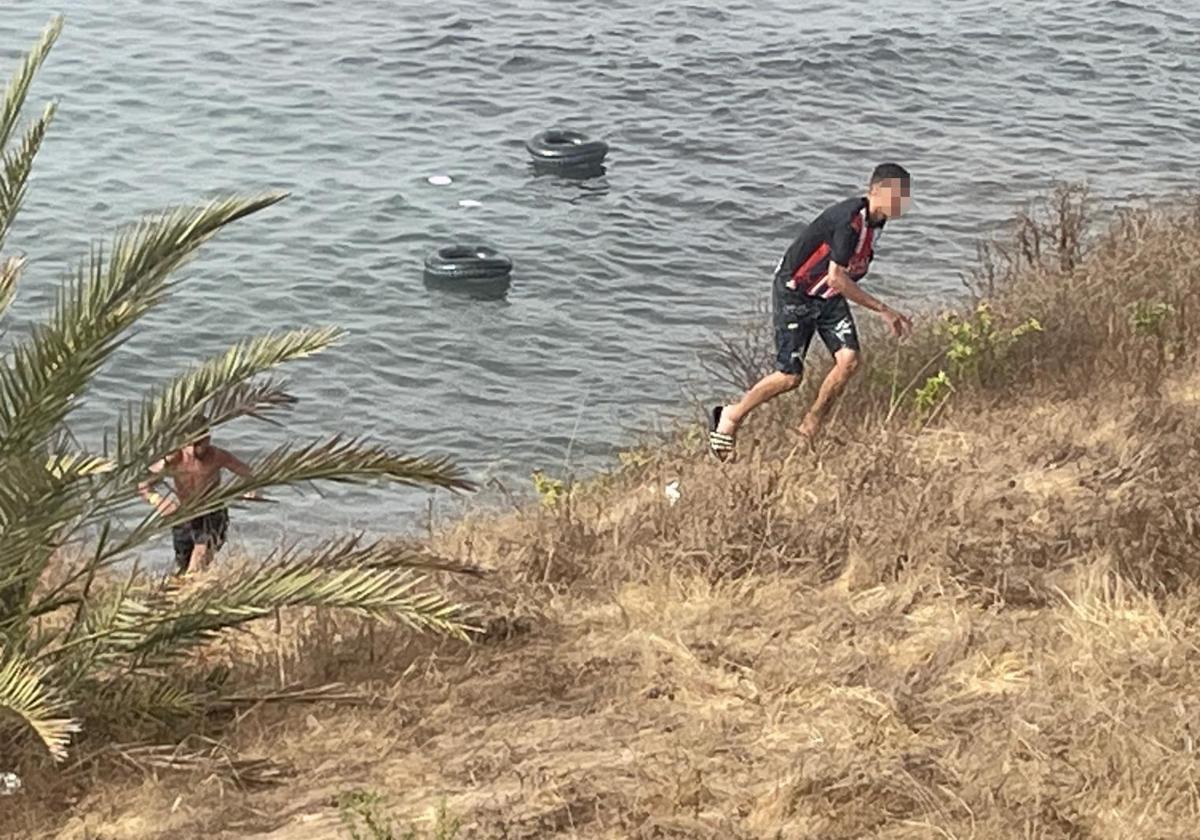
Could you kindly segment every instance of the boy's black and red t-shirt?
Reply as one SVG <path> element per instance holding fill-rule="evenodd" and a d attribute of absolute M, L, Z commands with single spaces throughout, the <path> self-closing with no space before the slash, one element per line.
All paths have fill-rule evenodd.
<path fill-rule="evenodd" d="M 869 218 L 867 198 L 859 196 L 840 202 L 826 209 L 804 229 L 786 251 L 776 271 L 776 281 L 788 289 L 808 296 L 828 299 L 839 295 L 825 281 L 831 260 L 846 267 L 851 280 L 858 281 L 865 275 L 874 256 L 874 247 L 884 226 L 884 220 L 873 221 Z"/>

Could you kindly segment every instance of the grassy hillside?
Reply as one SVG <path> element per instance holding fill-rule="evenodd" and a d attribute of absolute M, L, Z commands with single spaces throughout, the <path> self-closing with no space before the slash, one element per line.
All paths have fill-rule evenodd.
<path fill-rule="evenodd" d="M 871 359 L 813 452 L 793 436 L 811 389 L 766 408 L 742 431 L 738 462 L 724 466 L 704 458 L 696 433 L 623 455 L 622 469 L 508 515 L 470 520 L 428 541 L 429 552 L 486 569 L 486 574 L 446 581 L 480 609 L 476 644 L 437 643 L 312 613 L 285 614 L 280 625 L 202 652 L 197 674 L 226 663 L 231 688 L 339 685 L 275 704 L 245 705 L 171 726 L 187 747 L 174 755 L 127 748 L 66 772 L 27 768 L 26 794 L 0 800 L 3 822 L 30 836 L 276 838 L 364 837 L 521 838 L 1195 838 L 1200 798 L 1195 740 L 1200 719 L 1200 423 L 1200 379 L 1194 355 L 1200 328 L 1200 202 L 1192 197 L 1118 215 L 1092 231 L 1082 194 L 1068 189 L 1017 220 L 1003 243 L 983 249 L 972 282 L 986 306 L 969 303 L 951 320 L 930 314 L 905 346 L 875 337 Z M 734 341 L 725 366 L 732 383 L 755 372 L 755 354 Z M 662 489 L 676 479 L 683 497 L 672 505 Z"/>

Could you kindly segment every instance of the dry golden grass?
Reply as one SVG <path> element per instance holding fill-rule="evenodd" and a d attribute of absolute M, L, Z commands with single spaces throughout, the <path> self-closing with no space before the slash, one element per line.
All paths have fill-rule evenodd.
<path fill-rule="evenodd" d="M 736 464 L 713 464 L 685 436 L 627 459 L 632 465 L 579 487 L 567 504 L 464 522 L 430 542 L 431 550 L 493 569 L 484 580 L 450 581 L 481 607 L 486 632 L 474 645 L 435 644 L 325 615 L 293 615 L 205 653 L 206 663 L 227 662 L 238 687 L 342 682 L 357 700 L 232 708 L 191 727 L 247 760 L 270 758 L 289 775 L 284 786 L 267 786 L 262 766 L 245 765 L 240 786 L 212 755 L 191 773 L 157 774 L 144 755 L 119 772 L 107 761 L 59 780 L 35 773 L 28 795 L 0 801 L 15 832 L 70 838 L 344 838 L 335 797 L 353 788 L 377 791 L 398 823 L 422 829 L 439 803 L 462 820 L 461 838 L 1194 838 L 1200 816 L 1195 728 L 1200 720 L 1200 484 L 1200 379 L 1191 354 L 1200 333 L 1200 204 L 1190 200 L 1121 219 L 1083 254 L 1075 199 L 1067 194 L 1048 223 L 1023 219 L 1007 255 L 992 253 L 993 308 L 1007 324 L 1036 316 L 1044 327 L 955 393 L 932 422 L 890 408 L 893 378 L 903 386 L 933 355 L 937 340 L 929 327 L 901 351 L 883 350 L 841 405 L 832 430 L 813 453 L 797 448 L 793 432 L 808 394 L 767 407 L 744 431 Z M 1141 299 L 1173 306 L 1156 335 L 1134 329 L 1128 307 Z M 678 478 L 683 499 L 672 506 L 662 490 Z"/>

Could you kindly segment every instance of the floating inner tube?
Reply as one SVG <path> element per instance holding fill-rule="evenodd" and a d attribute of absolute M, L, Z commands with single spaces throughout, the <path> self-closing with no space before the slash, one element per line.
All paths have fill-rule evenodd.
<path fill-rule="evenodd" d="M 554 129 L 541 132 L 526 142 L 526 147 L 533 159 L 534 163 L 538 165 L 558 168 L 577 167 L 595 167 L 603 161 L 608 151 L 608 144 L 601 140 L 592 140 L 582 133 L 565 130 Z"/>
<path fill-rule="evenodd" d="M 506 279 L 510 275 L 513 265 L 512 260 L 487 246 L 455 244 L 442 247 L 428 256 L 425 261 L 425 273 L 427 277 L 439 280 L 466 280 L 481 281 Z"/>

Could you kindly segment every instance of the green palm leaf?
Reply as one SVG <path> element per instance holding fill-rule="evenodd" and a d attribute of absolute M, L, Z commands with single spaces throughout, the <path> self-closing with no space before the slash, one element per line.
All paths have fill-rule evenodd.
<path fill-rule="evenodd" d="M 63 20 L 62 16 L 54 16 L 22 64 L 14 73 L 5 91 L 4 100 L 0 108 L 0 150 L 6 147 L 22 111 L 34 78 L 62 30 Z"/>
<path fill-rule="evenodd" d="M 34 159 L 39 151 L 46 132 L 56 110 L 55 105 L 46 105 L 42 116 L 27 130 L 22 143 L 14 152 L 4 154 L 0 174 L 0 248 L 4 244 L 9 230 L 18 213 L 25 196 L 28 179 L 32 169 Z"/>
<path fill-rule="evenodd" d="M 475 486 L 464 477 L 462 471 L 446 459 L 402 455 L 386 447 L 368 444 L 356 439 L 336 436 L 327 440 L 300 446 L 283 445 L 252 465 L 253 477 L 241 480 L 231 488 L 232 492 L 319 480 L 339 482 L 359 482 L 372 479 L 381 479 L 408 485 L 436 486 L 451 489 L 471 490 Z"/>
<path fill-rule="evenodd" d="M 109 717 L 117 722 L 149 720 L 163 722 L 168 719 L 189 717 L 203 709 L 208 698 L 205 693 L 193 691 L 175 680 L 161 676 L 128 675 L 122 672 L 113 679 L 88 686 L 93 695 L 95 707 L 112 710 Z"/>
<path fill-rule="evenodd" d="M 35 662 L 48 663 L 56 682 L 69 692 L 76 690 L 80 684 L 93 679 L 99 671 L 111 664 L 111 659 L 105 657 L 109 638 L 135 627 L 153 608 L 145 603 L 161 596 L 150 595 L 141 599 L 134 595 L 135 576 L 131 574 L 115 587 L 87 598 L 77 618 L 66 631 L 39 641 Z"/>
<path fill-rule="evenodd" d="M 33 731 L 56 760 L 64 759 L 72 733 L 79 731 L 78 723 L 69 717 L 65 703 L 47 681 L 45 671 L 14 651 L 0 649 L 0 711 L 13 716 Z"/>
<path fill-rule="evenodd" d="M 88 498 L 80 493 L 67 491 L 81 473 L 97 466 L 93 459 L 56 455 L 50 457 L 9 455 L 0 459 L 0 633 L 9 622 L 20 619 L 27 604 L 28 596 L 57 548 L 61 546 L 72 526 L 85 519 L 90 505 Z"/>
<path fill-rule="evenodd" d="M 464 639 L 470 627 L 462 621 L 463 607 L 435 592 L 419 591 L 426 578 L 406 569 L 353 567 L 328 569 L 304 561 L 295 565 L 262 567 L 222 581 L 220 587 L 195 592 L 175 601 L 126 598 L 103 633 L 97 634 L 104 648 L 101 661 L 122 668 L 160 668 L 186 655 L 191 648 L 215 639 L 220 632 L 271 614 L 276 608 L 301 606 L 338 608 L 373 618 L 400 621 L 419 631 L 436 631 Z"/>
<path fill-rule="evenodd" d="M 0 261 L 0 316 L 5 312 L 15 296 L 16 286 L 25 263 L 25 258 L 13 256 Z"/>
<path fill-rule="evenodd" d="M 125 422 L 118 426 L 115 459 L 127 467 L 142 471 L 147 463 L 176 448 L 182 441 L 187 425 L 200 413 L 206 414 L 213 426 L 242 415 L 263 416 L 271 410 L 291 404 L 295 401 L 276 384 L 252 385 L 246 381 L 286 362 L 309 357 L 326 349 L 338 340 L 344 332 L 335 328 L 296 330 L 262 336 L 240 342 L 223 353 L 182 374 L 161 389 L 148 395 L 135 416 L 128 410 Z"/>
<path fill-rule="evenodd" d="M 98 249 L 61 290 L 49 324 L 35 329 L 30 337 L 16 346 L 0 366 L 0 454 L 26 450 L 48 438 L 60 425 L 76 399 L 122 339 L 122 335 L 135 321 L 165 297 L 168 275 L 223 226 L 282 200 L 281 193 L 251 198 L 233 198 L 215 201 L 199 208 L 180 208 L 140 223 L 118 234 L 107 261 Z"/>

